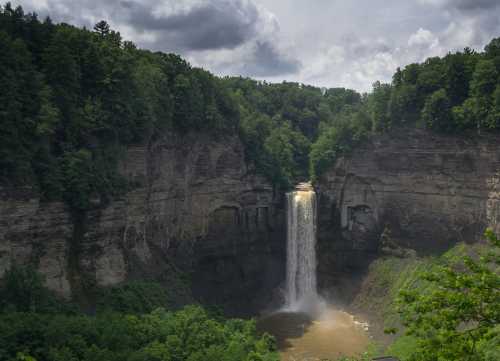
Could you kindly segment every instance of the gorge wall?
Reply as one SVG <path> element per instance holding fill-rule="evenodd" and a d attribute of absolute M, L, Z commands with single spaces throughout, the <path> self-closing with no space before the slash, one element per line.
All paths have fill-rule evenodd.
<path fill-rule="evenodd" d="M 420 130 L 403 130 L 394 133 L 378 136 L 355 150 L 351 155 L 338 159 L 335 165 L 316 184 L 319 200 L 318 237 L 319 257 L 318 280 L 322 289 L 338 295 L 341 288 L 344 293 L 355 283 L 353 279 L 368 265 L 370 260 L 384 251 L 404 255 L 410 249 L 419 253 L 441 252 L 454 243 L 460 241 L 472 242 L 479 239 L 488 225 L 500 232 L 500 140 L 496 135 L 444 136 Z"/>
<path fill-rule="evenodd" d="M 168 134 L 147 146 L 129 147 L 120 166 L 120 172 L 127 178 L 133 189 L 108 204 L 94 203 L 94 208 L 84 214 L 73 214 L 61 202 L 42 202 L 31 188 L 0 189 L 0 278 L 13 263 L 32 264 L 45 276 L 49 287 L 65 297 L 75 296 L 82 298 L 96 286 L 108 286 L 135 279 L 153 279 L 162 283 L 180 303 L 192 301 L 192 297 L 204 303 L 221 305 L 229 314 L 252 314 L 268 306 L 285 280 L 286 231 L 284 194 L 276 194 L 270 184 L 250 170 L 245 162 L 243 146 L 237 137 L 214 138 L 205 134 L 193 134 L 182 137 Z M 356 282 L 372 259 L 385 252 L 403 255 L 408 252 L 430 253 L 443 251 L 455 242 L 478 240 L 488 225 L 500 230 L 500 141 L 494 135 L 442 136 L 419 130 L 401 130 L 394 133 L 378 136 L 338 161 L 315 185 L 318 197 L 318 284 L 324 294 L 343 297 L 346 303 L 355 292 Z"/>
<path fill-rule="evenodd" d="M 183 137 L 170 134 L 147 146 L 129 147 L 119 170 L 134 188 L 122 197 L 102 206 L 96 199 L 94 208 L 85 214 L 72 214 L 62 202 L 43 203 L 31 189 L 0 189 L 0 278 L 13 263 L 32 264 L 45 276 L 49 287 L 64 296 L 76 295 L 82 298 L 91 287 L 115 285 L 130 279 L 154 279 L 163 283 L 170 292 L 181 292 L 183 282 L 188 291 L 179 298 L 193 296 L 199 301 L 224 307 L 230 313 L 239 314 L 252 313 L 268 304 L 273 290 L 285 279 L 285 236 L 284 199 L 275 195 L 270 184 L 262 178 L 250 174 L 245 163 L 243 146 L 237 137 L 215 139 L 205 134 L 193 134 Z"/>

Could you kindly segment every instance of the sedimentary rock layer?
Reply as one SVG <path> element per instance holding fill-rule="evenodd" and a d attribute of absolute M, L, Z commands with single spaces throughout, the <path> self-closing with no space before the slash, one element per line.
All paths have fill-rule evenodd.
<path fill-rule="evenodd" d="M 500 217 L 500 140 L 495 135 L 444 136 L 421 130 L 402 130 L 376 137 L 347 156 L 338 159 L 335 165 L 321 179 L 316 186 L 319 197 L 319 208 L 318 241 L 320 248 L 320 272 L 325 278 L 335 272 L 345 272 L 365 266 L 369 258 L 377 254 L 383 248 L 400 252 L 409 249 L 424 253 L 441 251 L 458 241 L 471 242 L 480 239 L 486 227 L 490 226 L 499 231 Z"/>
<path fill-rule="evenodd" d="M 2 189 L 0 200 L 0 276 L 15 262 L 22 264 L 33 263 L 46 277 L 48 286 L 66 297 L 92 287 L 113 285 L 134 278 L 153 278 L 161 281 L 175 293 L 179 285 L 169 284 L 172 279 L 182 278 L 195 297 L 204 302 L 219 304 L 236 313 L 251 312 L 269 301 L 270 290 L 275 289 L 284 278 L 285 237 L 283 199 L 275 195 L 270 184 L 260 177 L 251 174 L 247 168 L 242 144 L 237 137 L 217 139 L 204 134 L 193 134 L 183 137 L 168 135 L 147 146 L 130 147 L 120 165 L 120 172 L 127 178 L 133 190 L 105 205 L 96 201 L 95 207 L 84 214 L 71 213 L 62 202 L 43 203 L 31 189 Z"/>

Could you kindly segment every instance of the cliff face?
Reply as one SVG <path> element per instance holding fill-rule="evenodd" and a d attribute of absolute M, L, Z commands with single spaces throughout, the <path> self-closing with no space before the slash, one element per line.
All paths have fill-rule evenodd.
<path fill-rule="evenodd" d="M 382 251 L 403 252 L 408 248 L 423 253 L 442 251 L 457 241 L 473 241 L 479 239 L 488 225 L 500 230 L 500 140 L 494 136 L 476 136 L 468 137 L 442 136 L 419 130 L 413 130 L 380 136 L 356 150 L 350 155 L 338 160 L 333 168 L 324 175 L 317 185 L 319 200 L 318 242 L 319 246 L 319 278 L 323 287 L 334 285 L 341 287 L 339 274 L 348 274 L 367 265 L 369 259 Z"/>
<path fill-rule="evenodd" d="M 0 189 L 0 278 L 14 262 L 35 265 L 46 277 L 48 286 L 62 295 L 83 297 L 96 286 L 108 286 L 132 279 L 154 279 L 163 283 L 180 302 L 189 302 L 192 296 L 205 303 L 221 305 L 232 314 L 251 314 L 268 305 L 285 277 L 285 214 L 283 195 L 276 195 L 267 181 L 248 172 L 242 145 L 237 137 L 216 139 L 199 133 L 183 137 L 169 135 L 149 145 L 129 148 L 119 169 L 134 189 L 107 205 L 98 204 L 85 214 L 72 214 L 63 203 L 40 201 L 31 189 Z M 359 274 L 382 251 L 401 253 L 411 249 L 423 253 L 442 251 L 457 241 L 473 241 L 480 238 L 486 226 L 493 226 L 500 232 L 500 141 L 493 136 L 469 137 L 440 136 L 422 131 L 410 131 L 379 136 L 338 161 L 316 185 L 318 196 L 318 280 L 322 289 L 349 296 Z"/>
<path fill-rule="evenodd" d="M 113 285 L 133 278 L 152 278 L 162 282 L 175 293 L 184 286 L 200 301 L 220 305 L 230 312 L 238 314 L 252 312 L 268 303 L 271 297 L 270 290 L 275 289 L 284 278 L 285 250 L 284 212 L 282 199 L 274 196 L 272 187 L 263 179 L 248 173 L 242 145 L 237 137 L 216 139 L 199 133 L 184 137 L 169 135 L 147 147 L 131 147 L 119 168 L 133 186 L 133 190 L 107 205 L 96 204 L 95 208 L 85 214 L 71 214 L 63 203 L 42 203 L 30 189 L 2 189 L 0 201 L 0 277 L 14 262 L 34 264 L 46 276 L 48 286 L 65 296 L 83 294 L 94 285 L 103 286 Z"/>

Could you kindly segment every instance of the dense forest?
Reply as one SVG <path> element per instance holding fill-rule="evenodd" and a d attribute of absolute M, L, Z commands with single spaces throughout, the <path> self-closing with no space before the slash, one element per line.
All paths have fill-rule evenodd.
<path fill-rule="evenodd" d="M 42 21 L 33 13 L 25 14 L 21 7 L 14 8 L 8 3 L 0 9 L 0 64 L 1 68 L 0 111 L 3 127 L 0 136 L 0 182 L 5 185 L 35 185 L 44 199 L 64 199 L 73 208 L 83 210 L 89 207 L 89 199 L 98 198 L 103 202 L 129 187 L 116 173 L 116 162 L 128 144 L 152 142 L 167 131 L 183 133 L 201 131 L 211 132 L 216 136 L 239 135 L 245 144 L 247 160 L 278 186 L 288 187 L 298 180 L 318 177 L 337 157 L 371 135 L 403 126 L 426 128 L 439 132 L 452 132 L 496 130 L 500 127 L 500 39 L 493 39 L 482 54 L 469 49 L 398 69 L 391 84 L 375 83 L 371 93 L 362 95 L 352 90 L 341 88 L 323 89 L 296 83 L 271 84 L 244 78 L 219 78 L 202 69 L 192 67 L 177 55 L 138 49 L 133 43 L 124 40 L 102 20 L 91 31 L 66 24 L 55 24 L 48 18 Z"/>
<path fill-rule="evenodd" d="M 0 76 L 0 113 L 2 117 L 2 130 L 0 142 L 0 179 L 3 184 L 35 184 L 45 199 L 65 199 L 72 208 L 83 210 L 89 207 L 89 198 L 98 196 L 103 201 L 128 186 L 116 175 L 116 163 L 121 151 L 127 144 L 150 141 L 168 129 L 178 132 L 200 131 L 204 130 L 221 133 L 235 133 L 238 126 L 238 110 L 229 93 L 219 79 L 200 69 L 193 69 L 177 55 L 156 53 L 137 49 L 132 43 L 122 40 L 120 34 L 110 29 L 106 22 L 101 22 L 91 31 L 64 24 L 54 24 L 47 18 L 41 23 L 35 14 L 25 14 L 20 7 L 13 9 L 8 3 L 0 11 L 0 66 L 3 70 Z"/>

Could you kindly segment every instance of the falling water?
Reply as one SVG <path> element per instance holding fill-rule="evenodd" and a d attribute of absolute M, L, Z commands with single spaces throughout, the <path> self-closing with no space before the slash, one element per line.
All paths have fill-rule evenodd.
<path fill-rule="evenodd" d="M 287 194 L 287 260 L 286 303 L 285 307 L 277 311 L 264 316 L 258 321 L 257 326 L 259 332 L 268 332 L 276 337 L 277 344 L 281 361 L 337 359 L 342 356 L 354 356 L 364 352 L 369 342 L 366 323 L 359 322 L 355 317 L 328 304 L 317 294 L 316 273 L 316 195 L 310 183 L 300 183 L 294 191 Z"/>
<path fill-rule="evenodd" d="M 295 191 L 287 193 L 287 262 L 286 307 L 293 311 L 310 311 L 317 306 L 318 302 L 316 283 L 316 254 L 315 250 L 316 242 L 316 195 L 312 187 L 309 183 L 302 183 L 297 186 Z"/>

